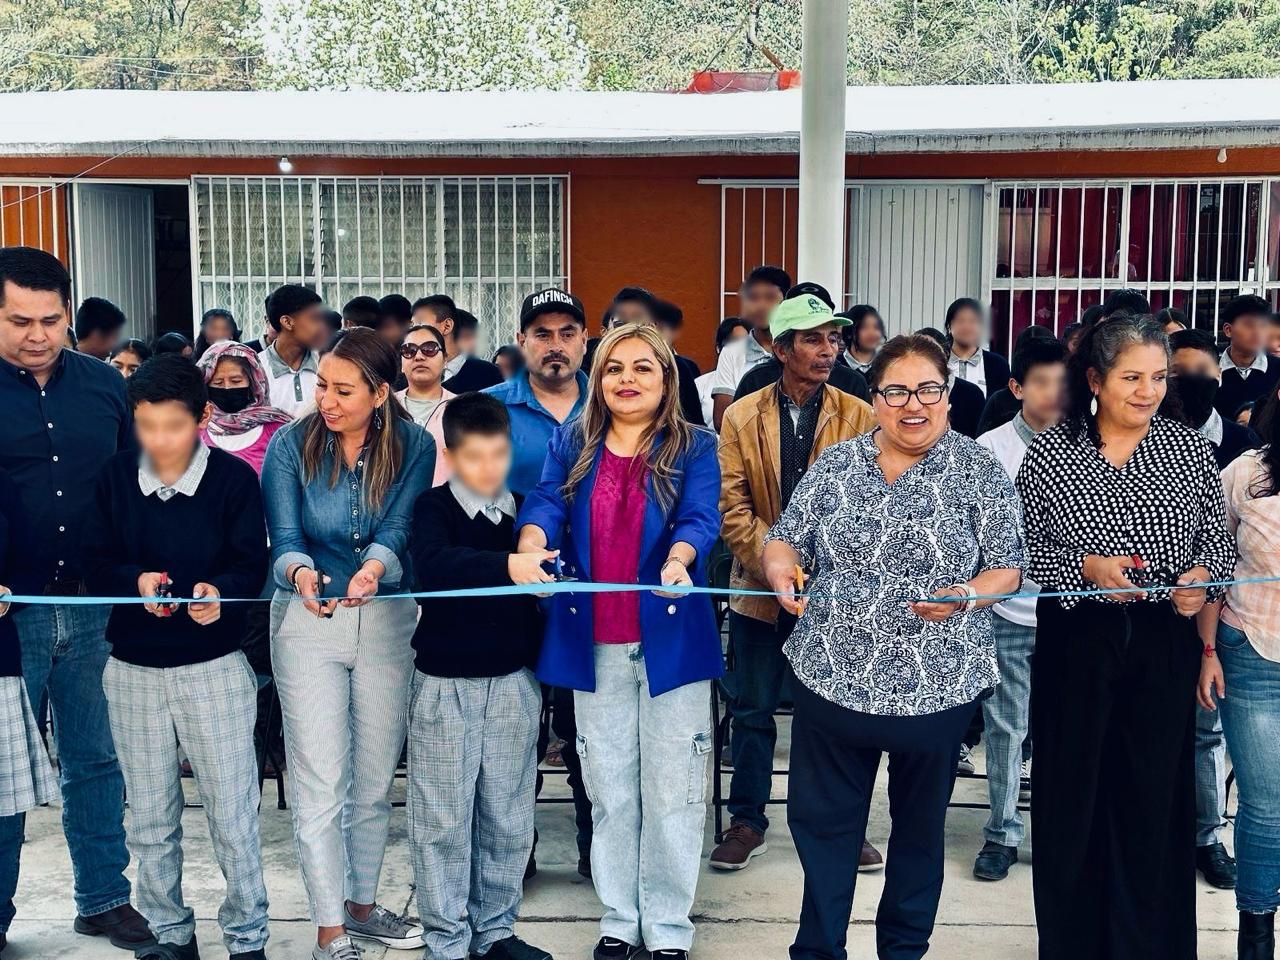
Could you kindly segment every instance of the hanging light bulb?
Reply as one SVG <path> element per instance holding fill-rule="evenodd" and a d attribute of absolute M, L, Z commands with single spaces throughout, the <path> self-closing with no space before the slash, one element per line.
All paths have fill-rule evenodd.
<path fill-rule="evenodd" d="M 290 173 L 293 169 L 293 165 L 290 159 L 286 156 L 281 156 L 278 161 L 278 167 L 281 173 Z"/>
<path fill-rule="evenodd" d="M 1225 146 L 1218 151 L 1216 159 L 1219 164 L 1226 163 L 1227 159 L 1227 151 Z"/>

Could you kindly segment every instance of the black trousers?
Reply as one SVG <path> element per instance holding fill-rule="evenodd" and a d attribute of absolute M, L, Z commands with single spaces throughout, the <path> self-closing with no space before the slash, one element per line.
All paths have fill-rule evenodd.
<path fill-rule="evenodd" d="M 1194 692 L 1199 670 L 1199 644 L 1192 621 L 1177 614 L 1168 601 L 1119 605 L 1087 600 L 1066 611 L 1056 598 L 1039 601 L 1036 647 L 1032 662 L 1031 710 L 1035 736 L 1032 806 L 1034 857 L 1033 884 L 1041 960 L 1194 960 L 1196 954 L 1194 770 L 1193 766 Z"/>
<path fill-rule="evenodd" d="M 885 883 L 876 921 L 877 950 L 880 960 L 916 960 L 927 952 L 943 881 L 945 815 L 955 778 L 959 744 L 975 708 L 969 703 L 938 713 L 915 717 L 886 717 L 850 711 L 823 699 L 792 677 L 795 700 L 788 794 L 788 821 L 804 874 L 804 894 L 798 932 L 790 951 L 791 960 L 843 960 L 862 843 L 865 837 L 869 806 L 882 753 L 889 753 L 888 791 L 892 826 L 887 850 Z"/>

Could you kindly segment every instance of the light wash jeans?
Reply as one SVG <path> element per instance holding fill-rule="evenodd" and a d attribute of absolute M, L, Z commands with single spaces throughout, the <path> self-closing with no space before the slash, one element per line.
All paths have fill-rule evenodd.
<path fill-rule="evenodd" d="M 1226 742 L 1233 759 L 1238 795 L 1238 807 L 1234 830 L 1235 851 L 1238 868 L 1236 899 L 1238 911 L 1259 914 L 1274 913 L 1280 904 L 1280 751 L 1275 747 L 1280 740 L 1280 663 L 1261 657 L 1242 632 L 1220 622 L 1215 646 L 1224 674 L 1226 697 L 1218 701 Z"/>
<path fill-rule="evenodd" d="M 1227 756 L 1220 711 L 1209 711 L 1196 705 L 1195 736 L 1196 846 L 1208 846 L 1219 842 L 1221 830 L 1225 824 Z"/>
<path fill-rule="evenodd" d="M 1030 660 L 1035 644 L 1035 628 L 1015 623 L 995 613 L 992 621 L 1000 678 L 992 696 L 982 702 L 986 741 L 986 766 L 990 811 L 983 833 L 985 840 L 1017 848 L 1025 837 L 1024 820 L 1018 808 L 1023 743 L 1028 733 L 1030 702 Z"/>
<path fill-rule="evenodd" d="M 23 672 L 33 710 L 37 710 L 48 694 L 59 761 L 59 780 L 63 801 L 62 821 L 72 863 L 75 907 L 81 916 L 93 916 L 130 902 L 131 888 L 124 872 L 129 860 L 123 823 L 124 783 L 113 744 L 102 680 L 110 648 L 104 637 L 110 607 L 70 605 L 32 606 L 14 613 L 22 655 Z"/>
<path fill-rule="evenodd" d="M 416 623 L 417 606 L 412 599 L 375 600 L 358 608 L 337 607 L 330 620 L 310 614 L 292 594 L 277 593 L 272 612 L 272 662 L 282 710 L 288 775 L 286 779 L 301 870 L 313 920 L 318 927 L 344 924 L 344 901 L 374 903 L 387 840 L 391 807 L 388 795 L 405 740 L 407 703 L 414 658 L 410 642 Z"/>
<path fill-rule="evenodd" d="M 653 950 L 690 950 L 693 938 L 692 909 L 700 866 L 706 813 L 707 762 L 711 749 L 709 680 L 692 683 L 655 697 L 650 696 L 641 644 L 596 644 L 595 649 L 596 691 L 576 691 L 577 747 L 593 812 L 592 876 L 597 894 L 605 908 L 600 934 Z"/>

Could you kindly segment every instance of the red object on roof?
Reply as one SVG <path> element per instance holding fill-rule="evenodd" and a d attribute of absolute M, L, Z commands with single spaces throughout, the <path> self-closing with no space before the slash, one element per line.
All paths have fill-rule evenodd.
<path fill-rule="evenodd" d="M 707 71 L 696 72 L 684 93 L 722 93 L 763 91 L 791 89 L 800 86 L 800 70 L 786 70 L 767 72 Z"/>

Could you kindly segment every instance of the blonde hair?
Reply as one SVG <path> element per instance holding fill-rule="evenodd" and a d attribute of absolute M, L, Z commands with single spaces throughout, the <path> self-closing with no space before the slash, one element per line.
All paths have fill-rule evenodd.
<path fill-rule="evenodd" d="M 560 491 L 566 500 L 571 502 L 580 484 L 592 468 L 610 427 L 611 417 L 602 385 L 605 369 L 617 344 L 627 340 L 640 339 L 651 349 L 663 373 L 663 395 L 654 418 L 641 435 L 637 456 L 653 480 L 658 502 L 664 512 L 670 510 L 676 499 L 677 463 L 693 443 L 693 428 L 683 417 L 679 403 L 678 370 L 672 349 L 657 328 L 646 324 L 628 324 L 613 329 L 602 338 L 595 351 L 585 404 L 577 427 L 583 446 Z M 653 442 L 660 437 L 656 449 Z"/>

